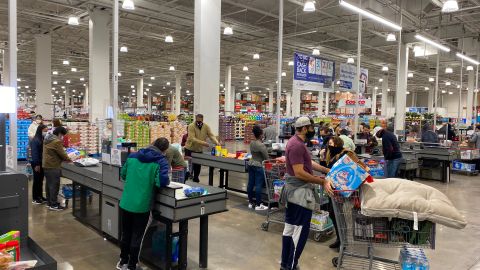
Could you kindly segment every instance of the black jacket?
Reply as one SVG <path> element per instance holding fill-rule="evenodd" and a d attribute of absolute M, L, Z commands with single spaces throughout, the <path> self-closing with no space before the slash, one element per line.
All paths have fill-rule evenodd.
<path fill-rule="evenodd" d="M 400 150 L 400 145 L 399 147 L 398 141 L 395 135 L 394 134 L 390 132 L 385 130 L 382 137 L 382 144 L 383 152 L 385 160 L 392 160 L 402 158 L 402 154 Z"/>
<path fill-rule="evenodd" d="M 427 130 L 422 133 L 421 141 L 425 144 L 422 145 L 427 146 L 435 146 L 438 142 L 439 144 L 439 139 L 437 134 L 431 130 Z"/>
<path fill-rule="evenodd" d="M 43 140 L 39 139 L 36 137 L 34 137 L 30 142 L 31 153 L 32 159 L 31 163 L 32 167 L 38 166 L 42 166 L 43 148 Z"/>

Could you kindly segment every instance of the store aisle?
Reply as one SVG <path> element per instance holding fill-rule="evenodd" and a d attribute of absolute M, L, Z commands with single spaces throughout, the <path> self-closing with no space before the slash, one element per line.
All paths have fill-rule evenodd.
<path fill-rule="evenodd" d="M 282 226 L 272 225 L 269 232 L 265 232 L 260 229 L 260 224 L 265 218 L 245 208 L 246 200 L 231 194 L 228 204 L 229 212 L 212 216 L 210 220 L 209 257 L 209 269 L 227 269 L 231 270 L 250 269 L 278 269 L 281 246 L 281 238 Z M 87 270 L 91 269 L 108 270 L 113 269 L 118 257 L 118 248 L 109 241 L 104 241 L 102 237 L 92 230 L 75 220 L 71 214 L 71 210 L 60 212 L 51 212 L 42 206 L 30 206 L 30 226 L 31 236 L 48 252 L 59 261 L 59 270 Z M 434 182 L 424 182 L 437 188 L 444 192 L 454 201 L 456 206 L 466 215 L 469 223 L 466 229 L 460 231 L 438 226 L 437 241 L 437 249 L 433 251 L 427 251 L 431 264 L 431 269 L 439 270 L 448 269 L 480 269 L 480 242 L 473 239 L 480 239 L 480 199 L 478 195 L 480 191 L 480 177 L 472 177 L 453 175 L 452 184 L 446 185 Z M 308 242 L 301 260 L 302 269 L 334 269 L 331 265 L 331 258 L 336 254 L 327 247 L 333 239 L 323 243 Z M 198 221 L 194 221 L 190 223 L 189 240 L 189 269 L 198 269 Z M 392 250 L 386 250 L 388 254 L 399 254 Z M 201 182 L 206 182 L 206 169 Z"/>

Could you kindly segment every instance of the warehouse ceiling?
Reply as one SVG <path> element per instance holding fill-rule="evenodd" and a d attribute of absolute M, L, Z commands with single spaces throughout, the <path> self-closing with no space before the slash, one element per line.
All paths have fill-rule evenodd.
<path fill-rule="evenodd" d="M 128 47 L 128 53 L 119 53 L 119 70 L 122 75 L 119 82 L 119 92 L 121 96 L 131 95 L 131 85 L 136 85 L 139 69 L 145 69 L 145 86 L 155 93 L 167 94 L 175 87 L 175 74 L 181 74 L 183 91 L 193 92 L 192 75 L 193 71 L 194 15 L 194 0 L 134 0 L 136 9 L 132 11 L 120 10 L 120 36 L 119 45 Z M 35 34 L 52 34 L 52 70 L 59 71 L 51 78 L 58 83 L 52 87 L 61 94 L 62 86 L 82 92 L 84 83 L 88 84 L 89 31 L 88 26 L 89 12 L 95 9 L 102 9 L 111 16 L 112 0 L 18 0 L 18 72 L 20 91 L 34 92 L 35 86 Z M 249 76 L 249 91 L 263 91 L 276 88 L 278 35 L 278 0 L 222 0 L 221 59 L 220 85 L 224 80 L 225 65 L 232 65 L 232 82 L 236 89 L 245 89 L 245 75 Z M 350 11 L 340 7 L 337 0 L 316 0 L 316 12 L 308 13 L 303 11 L 304 0 L 284 0 L 284 25 L 283 70 L 288 75 L 282 78 L 282 90 L 289 91 L 292 87 L 292 66 L 288 66 L 295 52 L 311 53 L 313 49 L 319 49 L 322 56 L 336 61 L 338 67 L 350 57 L 357 57 L 358 16 Z M 440 1 L 414 0 L 370 0 L 361 2 L 363 6 L 396 23 L 403 22 L 402 39 L 408 43 L 418 42 L 413 38 L 417 31 L 431 37 L 440 37 L 443 43 L 449 46 L 476 58 L 480 49 L 478 42 L 480 34 L 480 0 L 459 1 L 460 11 L 448 14 L 441 14 Z M 361 58 L 362 66 L 369 69 L 369 88 L 379 84 L 377 80 L 384 75 L 380 69 L 385 65 L 389 66 L 389 87 L 395 91 L 398 42 L 386 42 L 386 36 L 391 30 L 369 19 L 364 19 L 362 26 L 362 49 Z M 422 91 L 427 87 L 434 87 L 427 79 L 435 75 L 437 54 L 426 57 L 413 57 L 412 49 L 408 69 L 415 74 L 408 82 L 408 91 Z M 452 90 L 460 81 L 460 62 L 453 51 L 448 54 L 440 54 L 440 88 L 448 87 L 443 83 L 447 80 L 452 81 Z M 6 47 L 8 36 L 8 0 L 0 2 L 0 46 Z M 71 14 L 80 17 L 80 26 L 71 26 L 66 23 Z M 225 26 L 232 26 L 234 34 L 230 36 L 222 35 Z M 174 43 L 164 43 L 166 35 L 172 35 Z M 448 75 L 443 72 L 447 66 L 453 68 L 454 73 Z M 260 53 L 260 60 L 253 60 L 253 53 Z M 63 65 L 62 60 L 70 60 L 70 66 Z M 175 65 L 176 71 L 168 71 L 171 65 Z M 248 72 L 243 71 L 243 66 L 248 66 Z M 72 72 L 71 67 L 77 68 L 77 72 Z"/>

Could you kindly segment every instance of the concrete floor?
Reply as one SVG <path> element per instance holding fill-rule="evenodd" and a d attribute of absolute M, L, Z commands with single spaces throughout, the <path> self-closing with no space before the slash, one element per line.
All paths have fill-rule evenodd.
<path fill-rule="evenodd" d="M 209 229 L 209 269 L 278 269 L 281 247 L 281 233 L 284 226 L 272 224 L 268 232 L 262 231 L 259 226 L 266 218 L 247 209 L 245 198 L 230 194 L 228 203 L 229 211 L 225 213 L 215 215 L 210 218 Z M 93 269 L 106 270 L 113 269 L 118 259 L 119 250 L 113 243 L 104 240 L 102 236 L 75 220 L 70 209 L 62 212 L 50 212 L 43 206 L 32 206 L 30 208 L 30 231 L 31 237 L 59 262 L 59 270 L 88 270 Z M 436 250 L 426 250 L 433 270 L 446 269 L 473 269 L 480 270 L 480 195 L 480 176 L 471 177 L 460 175 L 452 175 L 452 181 L 449 185 L 430 181 L 423 183 L 436 187 L 447 195 L 467 218 L 469 225 L 463 230 L 456 230 L 437 225 Z M 299 263 L 303 269 L 333 269 L 331 259 L 337 254 L 327 247 L 334 240 L 330 238 L 324 242 L 309 241 Z M 198 269 L 198 221 L 191 221 L 189 232 L 189 269 Z M 390 249 L 385 251 L 379 250 L 380 254 L 387 253 L 396 258 L 399 251 Z M 204 175 L 201 182 L 206 183 L 206 175 Z M 204 169 L 202 173 L 206 174 L 208 170 Z M 357 267 L 352 269 L 362 269 Z"/>

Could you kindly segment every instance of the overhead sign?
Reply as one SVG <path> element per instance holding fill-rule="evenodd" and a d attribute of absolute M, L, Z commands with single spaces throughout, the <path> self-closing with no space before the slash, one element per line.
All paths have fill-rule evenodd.
<path fill-rule="evenodd" d="M 355 86 L 353 84 L 357 75 L 357 67 L 353 65 L 347 64 L 340 64 L 340 80 L 339 78 L 340 83 L 339 87 L 342 89 L 349 90 L 357 90 L 352 88 Z M 365 93 L 367 89 L 368 79 L 368 69 L 362 68 L 361 67 L 359 79 L 360 81 L 360 93 Z"/>
<path fill-rule="evenodd" d="M 356 105 L 356 101 L 353 99 L 340 99 L 338 103 L 338 107 L 341 108 L 348 108 L 355 107 Z M 362 108 L 370 108 L 371 106 L 371 99 L 359 99 L 359 107 Z"/>
<path fill-rule="evenodd" d="M 294 81 L 293 85 L 294 89 L 314 91 L 333 91 L 333 83 L 335 79 L 335 62 L 330 60 L 300 53 L 294 53 Z"/>

